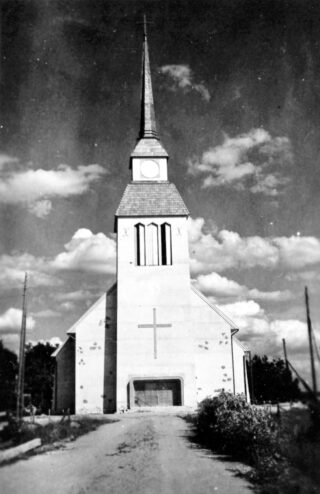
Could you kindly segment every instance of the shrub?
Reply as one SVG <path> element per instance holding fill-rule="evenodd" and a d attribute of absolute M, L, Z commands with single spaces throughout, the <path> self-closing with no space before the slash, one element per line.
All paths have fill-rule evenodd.
<path fill-rule="evenodd" d="M 212 398 L 207 398 L 200 403 L 197 420 L 197 426 L 198 432 L 205 441 L 210 447 L 223 452 L 244 456 L 248 461 L 256 463 L 261 456 L 272 456 L 276 451 L 277 426 L 270 413 L 262 409 L 259 409 L 247 403 L 244 395 L 235 395 L 224 392 L 217 396 Z"/>

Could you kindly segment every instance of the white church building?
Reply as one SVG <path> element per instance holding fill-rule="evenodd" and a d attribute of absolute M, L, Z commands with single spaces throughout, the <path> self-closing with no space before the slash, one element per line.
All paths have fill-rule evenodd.
<path fill-rule="evenodd" d="M 140 407 L 179 406 L 195 407 L 205 397 L 217 394 L 223 390 L 234 393 L 245 393 L 249 399 L 246 365 L 247 350 L 234 335 L 239 331 L 233 322 L 192 285 L 190 277 L 188 242 L 188 210 L 174 184 L 168 180 L 168 155 L 157 135 L 146 31 L 144 32 L 141 113 L 141 126 L 138 140 L 130 158 L 131 181 L 126 187 L 115 215 L 115 230 L 117 234 L 117 271 L 115 284 L 67 331 L 67 339 L 55 353 L 56 363 L 54 406 L 56 410 L 69 409 L 77 413 L 107 413 Z"/>

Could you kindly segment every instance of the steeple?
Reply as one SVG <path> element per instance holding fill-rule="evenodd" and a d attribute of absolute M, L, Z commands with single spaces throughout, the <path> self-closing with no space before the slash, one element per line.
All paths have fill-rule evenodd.
<path fill-rule="evenodd" d="M 146 15 L 144 15 L 143 47 L 142 70 L 142 80 L 141 103 L 141 112 L 140 129 L 139 138 L 158 138 L 155 116 L 151 76 L 147 35 L 147 28 Z"/>
<path fill-rule="evenodd" d="M 147 26 L 146 16 L 144 15 L 142 70 L 141 107 L 140 131 L 137 143 L 131 155 L 131 160 L 132 176 L 133 180 L 167 180 L 167 165 L 168 155 L 161 143 L 157 132 L 155 116 L 153 95 L 149 55 L 146 24 Z M 143 172 L 140 167 L 142 158 L 145 162 L 146 157 L 157 161 L 159 167 L 159 174 L 155 174 L 155 165 L 149 161 L 143 165 Z M 150 177 L 149 174 L 149 167 L 150 169 Z M 153 170 L 151 173 L 151 167 Z"/>

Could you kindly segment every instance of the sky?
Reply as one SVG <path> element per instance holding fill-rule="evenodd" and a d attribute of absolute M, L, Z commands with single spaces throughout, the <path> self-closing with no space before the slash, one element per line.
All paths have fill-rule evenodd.
<path fill-rule="evenodd" d="M 65 332 L 115 280 L 116 237 L 113 232 L 114 214 L 125 186 L 130 181 L 129 162 L 139 131 L 142 40 L 142 15 L 146 12 L 156 117 L 161 140 L 169 155 L 169 179 L 176 184 L 191 214 L 189 222 L 191 277 L 196 286 L 228 315 L 240 329 L 239 338 L 255 353 L 282 357 L 282 338 L 286 339 L 289 360 L 310 383 L 304 289 L 308 285 L 312 323 L 319 353 L 320 331 L 320 193 L 320 5 L 316 1 L 254 0 L 169 1 L 1 0 L 0 70 L 0 335 L 6 346 L 16 351 L 18 347 L 24 273 L 28 272 L 28 307 L 27 340 L 58 342 L 65 339 Z"/>

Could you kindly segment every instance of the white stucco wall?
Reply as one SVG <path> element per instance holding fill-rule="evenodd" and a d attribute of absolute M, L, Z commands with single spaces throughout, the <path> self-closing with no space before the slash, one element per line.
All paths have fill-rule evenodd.
<path fill-rule="evenodd" d="M 197 385 L 197 403 L 206 397 L 217 394 L 223 390 L 232 392 L 233 388 L 232 356 L 231 351 L 231 327 L 204 299 L 191 289 L 191 295 L 192 319 L 194 339 L 194 354 Z"/>
<path fill-rule="evenodd" d="M 243 349 L 239 348 L 234 356 L 237 360 L 237 384 L 233 382 L 233 370 L 231 344 L 231 333 L 232 325 L 213 309 L 203 296 L 199 296 L 190 286 L 189 261 L 186 218 L 181 217 L 168 218 L 122 218 L 118 219 L 118 264 L 117 268 L 118 292 L 117 317 L 117 409 L 126 408 L 128 404 L 128 384 L 133 378 L 172 377 L 180 377 L 183 381 L 183 404 L 193 407 L 208 395 L 218 394 L 222 389 L 232 392 L 235 386 L 244 387 L 242 364 Z M 172 226 L 172 252 L 173 264 L 169 266 L 137 266 L 135 260 L 135 249 L 134 226 L 137 222 L 146 224 L 152 223 L 160 224 L 166 222 Z M 157 323 L 171 324 L 171 328 L 157 328 L 157 359 L 154 358 L 154 337 L 152 328 L 139 328 L 138 324 L 152 324 L 153 308 L 156 308 Z"/>
<path fill-rule="evenodd" d="M 184 403 L 190 405 L 195 404 L 195 386 L 192 337 L 191 332 L 190 313 L 189 264 L 187 234 L 187 222 L 185 217 L 169 217 L 165 218 L 118 218 L 118 257 L 117 274 L 118 288 L 117 339 L 118 343 L 117 356 L 117 398 L 118 408 L 127 407 L 127 383 L 134 377 L 181 377 L 184 381 Z M 135 250 L 134 227 L 138 222 L 146 224 L 155 223 L 159 225 L 165 222 L 170 223 L 172 230 L 172 266 L 137 266 L 135 262 Z M 151 324 L 153 319 L 153 308 L 156 308 L 157 322 L 161 324 L 171 324 L 171 328 L 157 328 L 157 359 L 154 358 L 154 341 L 152 328 L 139 328 L 138 324 Z"/>
<path fill-rule="evenodd" d="M 88 413 L 103 413 L 104 395 L 104 366 L 105 344 L 105 325 L 106 295 L 104 294 L 82 317 L 68 332 L 76 333 L 75 370 L 75 378 L 76 400 L 75 406 L 77 414 Z"/>
<path fill-rule="evenodd" d="M 240 393 L 246 395 L 248 401 L 250 402 L 249 390 L 248 385 L 248 378 L 244 363 L 244 359 L 246 347 L 236 338 L 234 338 L 234 342 L 233 349 L 234 353 L 235 371 L 235 393 Z"/>

